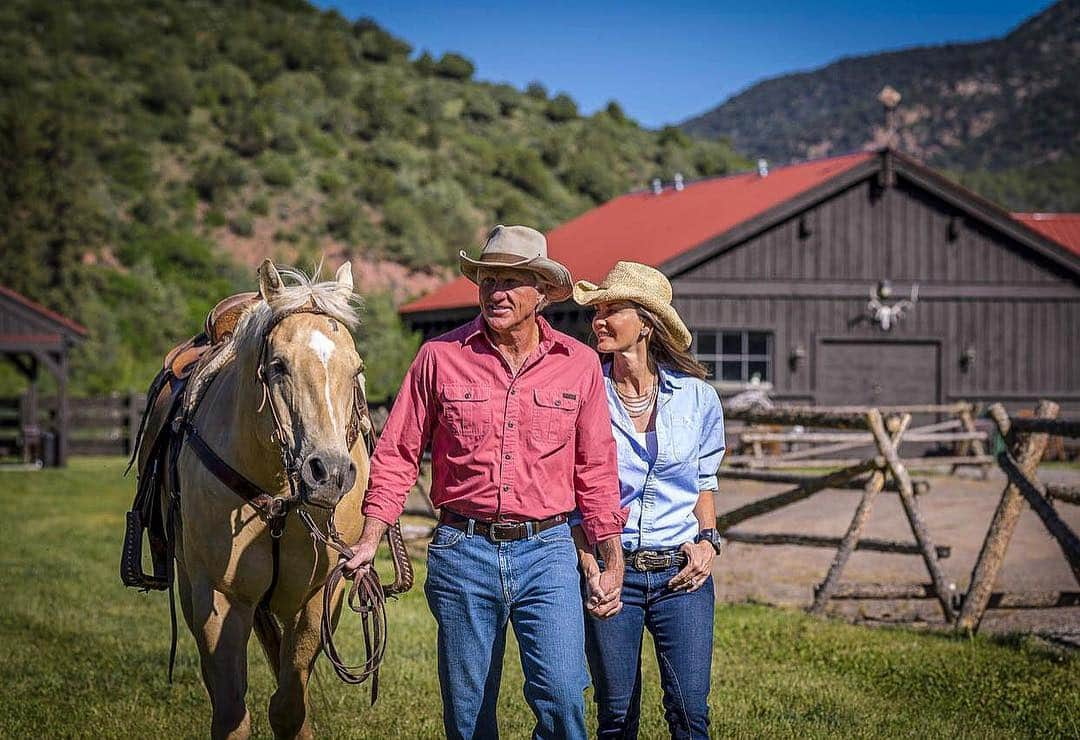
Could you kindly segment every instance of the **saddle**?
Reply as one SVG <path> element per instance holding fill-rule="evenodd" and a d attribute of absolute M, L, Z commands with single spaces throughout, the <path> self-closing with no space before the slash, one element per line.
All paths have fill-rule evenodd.
<path fill-rule="evenodd" d="M 165 354 L 161 369 L 151 384 L 147 394 L 147 401 L 133 447 L 129 469 L 139 460 L 137 490 L 131 510 L 127 514 L 120 569 L 123 585 L 147 591 L 168 589 L 171 581 L 170 523 L 160 508 L 161 495 L 177 490 L 172 482 L 164 479 L 166 471 L 175 469 L 169 457 L 178 453 L 180 445 L 172 443 L 180 431 L 173 427 L 179 416 L 192 379 L 210 364 L 231 337 L 242 313 L 260 299 L 258 292 L 244 292 L 226 298 L 213 307 L 206 318 L 203 331 L 178 345 Z M 142 551 L 144 536 L 149 545 L 152 564 L 152 575 L 142 570 Z"/>

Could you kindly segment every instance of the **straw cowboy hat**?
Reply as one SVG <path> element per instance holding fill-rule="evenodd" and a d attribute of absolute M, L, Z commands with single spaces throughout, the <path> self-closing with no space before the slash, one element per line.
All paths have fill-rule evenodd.
<path fill-rule="evenodd" d="M 680 350 L 688 349 L 692 340 L 691 334 L 671 304 L 672 288 L 667 278 L 658 270 L 643 264 L 619 260 L 599 285 L 583 280 L 576 282 L 573 289 L 574 300 L 584 306 L 607 302 L 628 301 L 638 304 L 652 313 L 670 332 Z"/>
<path fill-rule="evenodd" d="M 471 259 L 463 249 L 459 254 L 459 261 L 462 274 L 471 281 L 478 284 L 478 272 L 481 267 L 522 269 L 538 274 L 550 287 L 544 292 L 553 304 L 568 299 L 572 292 L 572 278 L 567 268 L 561 264 L 548 258 L 546 238 L 537 230 L 524 226 L 509 226 L 497 225 L 491 231 L 478 259 Z"/>

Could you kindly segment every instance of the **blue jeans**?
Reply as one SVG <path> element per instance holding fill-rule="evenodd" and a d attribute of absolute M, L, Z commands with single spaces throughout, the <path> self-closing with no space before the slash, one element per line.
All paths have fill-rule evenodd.
<path fill-rule="evenodd" d="M 623 610 L 607 621 L 586 616 L 586 648 L 598 710 L 598 738 L 636 738 L 639 730 L 641 686 L 641 660 L 643 629 L 647 627 L 654 639 L 661 680 L 665 716 L 672 738 L 708 738 L 708 701 L 713 640 L 714 590 L 712 576 L 695 592 L 673 591 L 666 584 L 679 570 L 676 566 L 661 571 L 639 572 L 627 566 L 622 593 Z"/>
<path fill-rule="evenodd" d="M 496 711 L 508 622 L 512 625 L 518 642 L 525 681 L 524 695 L 536 718 L 533 738 L 586 738 L 583 695 L 588 682 L 584 656 L 583 613 L 575 549 L 568 524 L 561 524 L 524 540 L 500 543 L 444 525 L 438 525 L 429 546 L 425 594 L 438 626 L 438 664 L 445 730 L 448 738 L 498 738 Z"/>

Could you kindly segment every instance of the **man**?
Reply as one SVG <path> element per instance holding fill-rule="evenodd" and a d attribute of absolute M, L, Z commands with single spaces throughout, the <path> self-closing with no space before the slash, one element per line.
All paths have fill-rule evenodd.
<path fill-rule="evenodd" d="M 590 348 L 552 328 L 538 313 L 549 303 L 567 299 L 573 287 L 567 268 L 548 258 L 545 236 L 530 227 L 496 226 L 477 261 L 460 252 L 461 272 L 479 286 L 481 315 L 469 323 L 422 346 L 406 376 L 374 454 L 370 484 L 364 501 L 365 527 L 348 567 L 363 575 L 387 526 L 400 516 L 426 446 L 432 447 L 432 502 L 442 513 L 429 547 L 425 594 L 438 626 L 438 661 L 446 734 L 452 738 L 497 737 L 496 708 L 508 622 L 513 625 L 522 660 L 526 699 L 536 717 L 534 738 L 585 738 L 583 690 L 586 686 L 583 620 L 576 553 L 566 515 L 576 508 L 581 516 L 583 533 L 607 565 L 598 582 L 590 584 L 588 610 L 601 619 L 619 612 L 623 569 L 620 535 L 627 515 L 620 507 L 615 448 L 598 356 Z"/>

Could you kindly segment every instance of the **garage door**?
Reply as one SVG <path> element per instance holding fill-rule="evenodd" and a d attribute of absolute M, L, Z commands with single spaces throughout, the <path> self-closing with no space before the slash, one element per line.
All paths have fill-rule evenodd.
<path fill-rule="evenodd" d="M 816 400 L 819 405 L 892 405 L 933 404 L 939 402 L 939 344 L 927 342 L 913 342 L 850 340 L 824 340 L 819 343 L 816 367 Z"/>

